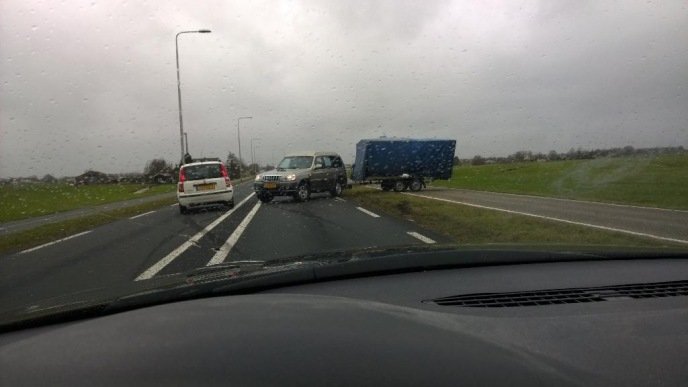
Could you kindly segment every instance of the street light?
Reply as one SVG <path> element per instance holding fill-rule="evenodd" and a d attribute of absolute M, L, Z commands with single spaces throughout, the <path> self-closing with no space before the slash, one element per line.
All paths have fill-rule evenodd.
<path fill-rule="evenodd" d="M 237 133 L 238 143 L 239 163 L 239 179 L 241 179 L 241 169 L 242 159 L 241 152 L 240 131 L 240 121 L 243 119 L 251 119 L 254 117 L 250 116 L 242 116 L 244 117 L 239 117 L 237 120 Z"/>
<path fill-rule="evenodd" d="M 184 141 L 186 154 L 189 154 L 188 139 L 188 133 L 186 132 L 184 132 Z"/>
<path fill-rule="evenodd" d="M 181 90 L 180 81 L 179 58 L 178 41 L 179 35 L 183 34 L 192 33 L 211 33 L 211 31 L 207 29 L 200 29 L 202 30 L 186 31 L 182 31 L 177 33 L 175 37 L 176 66 L 177 74 L 178 98 L 179 117 L 180 135 L 180 145 L 181 161 L 183 164 L 184 156 L 184 132 L 183 128 L 182 107 Z"/>
<path fill-rule="evenodd" d="M 254 166 L 254 173 L 257 173 L 255 165 L 256 164 L 255 160 L 255 156 L 254 139 L 255 141 L 259 141 L 262 139 L 258 138 L 251 138 L 251 157 L 252 163 Z"/>

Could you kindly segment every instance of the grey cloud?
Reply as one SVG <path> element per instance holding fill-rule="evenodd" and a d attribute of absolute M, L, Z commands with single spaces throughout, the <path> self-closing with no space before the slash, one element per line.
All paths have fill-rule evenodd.
<path fill-rule="evenodd" d="M 141 170 L 148 159 L 161 156 L 176 162 L 179 150 L 174 52 L 174 33 L 183 29 L 212 28 L 213 34 L 181 36 L 180 52 L 185 127 L 189 133 L 192 154 L 225 157 L 228 151 L 236 152 L 236 116 L 252 115 L 255 119 L 242 122 L 242 154 L 248 159 L 250 137 L 261 137 L 257 159 L 264 163 L 298 148 L 324 148 L 338 151 L 351 161 L 357 140 L 380 135 L 457 138 L 460 157 L 507 154 L 522 149 L 545 151 L 583 147 L 688 145 L 687 110 L 688 53 L 681 42 L 688 41 L 688 13 L 683 2 L 626 2 L 612 6 L 597 2 L 410 2 L 384 1 L 359 3 L 343 2 L 207 2 L 193 4 L 70 2 L 62 5 L 4 1 L 0 14 L 0 176 L 52 173 L 72 175 L 91 167 L 109 172 Z M 30 155 L 31 167 L 23 161 Z"/>

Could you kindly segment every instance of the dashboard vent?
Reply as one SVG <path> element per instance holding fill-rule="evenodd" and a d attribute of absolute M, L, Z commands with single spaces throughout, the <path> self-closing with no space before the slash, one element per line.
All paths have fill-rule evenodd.
<path fill-rule="evenodd" d="M 514 307 L 580 303 L 667 297 L 688 296 L 688 281 L 674 281 L 671 282 L 635 284 L 595 287 L 557 289 L 500 293 L 488 293 L 470 294 L 438 298 L 430 301 L 442 306 L 452 306 L 492 308 Z"/>

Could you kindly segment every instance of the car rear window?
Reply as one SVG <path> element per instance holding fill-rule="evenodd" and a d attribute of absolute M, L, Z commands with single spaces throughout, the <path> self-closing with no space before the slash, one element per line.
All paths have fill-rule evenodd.
<path fill-rule="evenodd" d="M 220 164 L 209 164 L 205 165 L 201 165 L 191 166 L 184 167 L 186 179 L 191 180 L 198 180 L 205 179 L 218 178 L 222 177 L 221 169 Z"/>

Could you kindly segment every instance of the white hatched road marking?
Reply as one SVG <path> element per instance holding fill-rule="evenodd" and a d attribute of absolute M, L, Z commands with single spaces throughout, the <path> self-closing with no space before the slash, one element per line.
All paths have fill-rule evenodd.
<path fill-rule="evenodd" d="M 252 209 L 225 242 L 218 250 L 206 266 L 209 266 L 219 264 L 223 262 L 229 254 L 229 253 L 245 230 L 257 212 L 261 205 L 260 200 Z"/>
<path fill-rule="evenodd" d="M 62 242 L 80 236 L 90 233 L 93 230 L 88 230 L 90 231 L 86 231 L 79 233 L 60 239 L 40 245 L 32 248 L 21 251 L 20 254 L 22 254 L 34 251 L 42 248 Z"/>
<path fill-rule="evenodd" d="M 645 237 L 677 243 L 688 244 L 688 240 L 677 239 L 665 237 L 623 229 L 616 228 L 569 220 L 530 213 L 518 211 L 509 210 L 501 208 L 479 205 L 465 202 L 433 197 L 419 194 L 407 193 L 403 194 L 424 198 L 479 208 L 499 211 L 514 214 L 527 216 L 555 221 L 594 228 L 610 231 L 619 232 L 637 236 Z"/>
<path fill-rule="evenodd" d="M 423 242 L 428 244 L 432 244 L 436 243 L 436 241 L 423 235 L 416 232 L 410 231 L 406 233 L 407 234 L 418 239 Z"/>
<path fill-rule="evenodd" d="M 135 281 L 150 279 L 180 255 L 228 217 L 233 213 L 252 197 L 255 193 L 251 193 L 231 210 L 219 217 L 214 221 L 181 245 L 160 260 L 138 276 Z"/>
<path fill-rule="evenodd" d="M 362 212 L 367 214 L 375 218 L 379 218 L 380 216 L 372 212 L 361 207 L 355 207 Z"/>
<path fill-rule="evenodd" d="M 130 220 L 138 218 L 155 212 L 156 211 L 151 211 L 147 212 L 133 216 L 129 218 Z"/>

